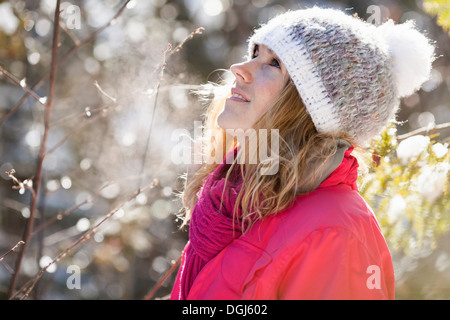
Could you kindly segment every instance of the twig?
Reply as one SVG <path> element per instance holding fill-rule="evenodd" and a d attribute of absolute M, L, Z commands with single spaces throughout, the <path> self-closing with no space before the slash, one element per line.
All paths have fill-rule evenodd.
<path fill-rule="evenodd" d="M 450 128 L 450 122 L 446 122 L 448 123 L 443 123 L 438 125 L 428 126 L 417 129 L 405 134 L 397 136 L 397 141 L 401 141 L 406 139 L 412 136 L 427 133 L 425 134 L 430 134 L 440 130 L 442 130 Z"/>
<path fill-rule="evenodd" d="M 0 67 L 0 75 L 3 74 L 7 78 L 13 82 L 15 84 L 23 89 L 27 94 L 32 96 L 35 99 L 42 105 L 45 106 L 46 104 L 46 100 L 48 100 L 44 97 L 41 97 L 37 94 L 31 89 L 27 86 L 25 80 L 20 80 L 6 70 L 1 66 Z"/>
<path fill-rule="evenodd" d="M 58 66 L 63 63 L 79 49 L 87 44 L 96 38 L 98 34 L 102 32 L 116 21 L 116 20 L 122 13 L 125 9 L 128 4 L 131 0 L 124 1 L 124 3 L 112 18 L 104 25 L 90 34 L 87 38 L 82 41 L 77 43 L 65 54 L 61 57 L 57 63 Z M 17 111 L 19 107 L 23 104 L 28 97 L 30 93 L 26 92 L 13 107 L 0 118 L 0 126 L 15 112 Z M 34 90 L 38 88 L 42 85 L 44 81 L 51 73 L 47 72 L 31 87 L 31 90 Z"/>
<path fill-rule="evenodd" d="M 190 40 L 197 34 L 200 34 L 206 29 L 202 27 L 199 27 L 188 35 L 185 39 L 176 46 L 173 50 L 169 50 L 166 54 L 162 62 L 156 66 L 154 70 L 152 71 L 151 76 L 152 76 L 166 64 L 166 61 L 175 53 L 180 51 L 185 43 Z"/>
<path fill-rule="evenodd" d="M 157 104 L 158 95 L 160 86 L 163 76 L 166 65 L 166 56 L 167 54 L 172 48 L 170 44 L 169 43 L 167 48 L 163 53 L 161 67 L 160 74 L 156 87 L 156 91 L 154 100 L 153 104 L 152 113 L 150 124 L 144 151 L 142 161 L 140 173 L 144 172 L 147 155 L 149 148 L 150 141 L 154 120 L 155 112 Z M 140 180 L 139 183 L 138 187 L 140 187 L 142 180 Z"/>
<path fill-rule="evenodd" d="M 5 253 L 0 256 L 0 262 L 9 254 L 12 252 L 13 252 L 22 245 L 24 244 L 24 241 L 20 240 L 22 241 L 20 241 L 12 248 Z"/>
<path fill-rule="evenodd" d="M 31 279 L 9 299 L 16 299 L 22 292 L 21 300 L 26 299 L 38 281 L 44 274 L 49 267 L 55 263 L 59 262 L 63 258 L 68 254 L 76 247 L 80 244 L 91 238 L 92 235 L 97 231 L 100 226 L 112 217 L 112 216 L 140 194 L 152 188 L 156 185 L 155 179 L 153 182 L 138 190 L 132 195 L 120 204 L 114 209 L 106 214 L 99 222 L 88 230 L 81 236 L 72 244 L 64 250 L 46 266 L 39 271 L 36 276 Z"/>
<path fill-rule="evenodd" d="M 188 35 L 188 36 L 170 52 L 167 58 L 169 58 L 175 53 L 181 50 L 185 43 L 193 38 L 196 34 L 201 34 L 204 30 L 205 32 L 205 28 L 201 27 L 199 27 Z"/>
<path fill-rule="evenodd" d="M 20 194 L 24 194 L 24 193 L 26 189 L 30 190 L 32 191 L 34 197 L 33 183 L 32 178 L 28 179 L 26 179 L 23 181 L 20 180 L 14 176 L 15 171 L 16 170 L 12 169 L 9 171 L 5 171 L 5 174 L 10 178 L 11 178 L 16 185 L 16 186 L 11 187 L 14 189 L 18 189 Z"/>
<path fill-rule="evenodd" d="M 60 27 L 71 39 L 74 43 L 76 47 L 77 46 L 79 47 L 81 45 L 81 41 L 68 29 L 70 28 L 67 28 L 66 24 L 61 21 L 60 22 Z"/>
<path fill-rule="evenodd" d="M 100 86 L 96 80 L 94 83 L 95 86 L 101 94 L 113 102 L 117 102 L 117 99 L 106 93 Z"/>
<path fill-rule="evenodd" d="M 30 211 L 30 216 L 27 222 L 24 232 L 24 244 L 18 257 L 14 273 L 10 285 L 8 296 L 10 298 L 15 289 L 16 282 L 20 272 L 22 261 L 26 251 L 32 232 L 34 224 L 34 219 L 36 212 L 39 192 L 43 170 L 43 164 L 45 156 L 46 147 L 50 126 L 50 117 L 54 99 L 56 79 L 58 48 L 59 23 L 60 19 L 60 4 L 61 0 L 57 0 L 54 16 L 52 47 L 52 53 L 50 75 L 50 82 L 48 100 L 45 108 L 44 123 L 44 132 L 40 148 L 35 181 L 33 185 L 34 192 L 31 198 Z"/>
<path fill-rule="evenodd" d="M 181 256 L 177 261 L 173 263 L 171 267 L 161 278 L 158 282 L 147 294 L 144 298 L 144 300 L 150 300 L 154 296 L 157 291 L 168 278 L 175 270 L 177 268 L 181 261 Z"/>

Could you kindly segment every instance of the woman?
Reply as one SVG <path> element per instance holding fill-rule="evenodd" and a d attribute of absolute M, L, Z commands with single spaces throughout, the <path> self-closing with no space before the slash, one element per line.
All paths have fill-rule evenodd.
<path fill-rule="evenodd" d="M 395 117 L 400 98 L 412 94 L 429 76 L 435 50 L 428 39 L 416 30 L 411 22 L 397 25 L 389 21 L 378 27 L 337 10 L 314 8 L 288 12 L 273 19 L 257 30 L 249 40 L 249 56 L 247 61 L 231 66 L 234 81 L 225 98 L 217 97 L 206 112 L 205 127 L 221 133 L 208 141 L 208 157 L 223 160 L 218 163 L 207 161 L 188 180 L 183 195 L 186 212 L 184 223 L 189 225 L 190 240 L 186 246 L 172 292 L 171 299 L 394 299 L 394 274 L 390 253 L 372 210 L 357 192 L 358 161 L 352 154 L 355 147 L 363 147 Z M 264 128 L 271 138 L 276 133 L 276 139 L 258 139 L 245 144 L 246 139 L 228 139 L 236 130 L 259 132 Z M 273 150 L 276 144 L 276 156 L 261 158 L 259 150 L 264 147 Z M 277 165 L 267 174 L 262 174 L 268 163 Z"/>

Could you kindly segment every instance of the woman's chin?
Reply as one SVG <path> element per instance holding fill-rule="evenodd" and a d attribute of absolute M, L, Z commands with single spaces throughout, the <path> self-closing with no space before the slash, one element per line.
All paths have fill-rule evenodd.
<path fill-rule="evenodd" d="M 229 111 L 228 112 L 225 108 L 219 115 L 216 122 L 218 126 L 224 130 L 240 130 L 245 131 L 250 127 L 244 123 L 242 123 L 244 119 L 242 117 L 238 117 Z"/>
<path fill-rule="evenodd" d="M 224 130 L 230 129 L 234 129 L 232 125 L 233 123 L 233 122 L 228 113 L 226 110 L 223 110 L 222 113 L 220 113 L 217 119 L 217 125 Z"/>

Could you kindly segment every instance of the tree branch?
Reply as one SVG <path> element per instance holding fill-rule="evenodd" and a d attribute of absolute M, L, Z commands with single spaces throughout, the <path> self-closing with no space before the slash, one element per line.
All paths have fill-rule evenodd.
<path fill-rule="evenodd" d="M 37 94 L 31 89 L 27 86 L 25 80 L 21 80 L 17 79 L 17 78 L 2 67 L 0 65 L 0 75 L 2 74 L 7 78 L 13 82 L 15 84 L 20 87 L 25 91 L 27 95 L 30 95 L 40 103 L 41 105 L 45 106 L 46 104 L 46 97 L 41 97 Z"/>
<path fill-rule="evenodd" d="M 14 292 L 17 280 L 20 272 L 22 261 L 29 243 L 30 238 L 33 230 L 34 222 L 34 218 L 36 213 L 39 191 L 41 183 L 46 147 L 50 126 L 50 117 L 54 99 L 57 66 L 59 25 L 60 17 L 60 4 L 61 0 L 57 0 L 54 16 L 53 29 L 52 52 L 52 56 L 50 74 L 50 82 L 48 98 L 45 108 L 44 123 L 44 133 L 39 153 L 36 177 L 33 186 L 34 193 L 32 194 L 30 208 L 30 216 L 27 222 L 23 238 L 24 244 L 18 257 L 14 273 L 10 285 L 8 296 L 10 298 L 13 292 Z"/>
<path fill-rule="evenodd" d="M 117 99 L 113 97 L 107 93 L 102 89 L 98 83 L 98 81 L 95 81 L 94 84 L 98 91 L 104 96 L 108 99 L 112 101 L 113 102 L 117 102 Z"/>
<path fill-rule="evenodd" d="M 20 241 L 12 248 L 5 253 L 0 256 L 0 262 L 9 254 L 12 252 L 13 252 L 22 245 L 24 244 L 24 241 L 20 240 L 22 241 Z"/>
<path fill-rule="evenodd" d="M 147 294 L 144 298 L 144 300 L 150 300 L 154 296 L 157 291 L 168 278 L 176 269 L 179 265 L 181 261 L 181 256 L 178 260 L 173 263 L 172 264 L 171 268 L 167 271 L 155 285 Z"/>
<path fill-rule="evenodd" d="M 412 136 L 422 134 L 431 134 L 437 131 L 446 129 L 450 128 L 450 122 L 446 122 L 448 123 L 443 123 L 441 124 L 423 127 L 412 131 L 402 135 L 397 136 L 397 141 L 401 141 L 406 139 Z"/>

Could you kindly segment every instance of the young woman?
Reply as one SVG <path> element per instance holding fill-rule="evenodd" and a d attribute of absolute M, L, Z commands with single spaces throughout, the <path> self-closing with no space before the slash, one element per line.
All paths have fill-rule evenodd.
<path fill-rule="evenodd" d="M 352 154 L 355 147 L 363 147 L 395 117 L 400 98 L 412 94 L 429 76 L 435 50 L 426 37 L 417 31 L 411 21 L 397 26 L 391 20 L 377 27 L 337 10 L 314 8 L 288 12 L 273 19 L 257 30 L 249 40 L 249 55 L 247 61 L 231 66 L 234 82 L 228 89 L 226 97 L 217 97 L 206 112 L 205 127 L 221 134 L 207 141 L 208 157 L 223 160 L 218 163 L 207 161 L 188 179 L 183 196 L 190 239 L 183 252 L 181 263 L 171 295 L 171 299 L 394 299 L 394 273 L 390 253 L 372 210 L 359 194 L 357 185 L 358 161 Z M 230 139 L 237 130 L 264 131 L 278 139 L 258 139 L 244 145 L 244 140 Z M 276 144 L 275 156 L 263 159 L 258 152 L 262 147 L 273 150 Z M 266 174 L 268 161 L 277 165 Z M 250 158 L 260 160 L 251 163 Z"/>

